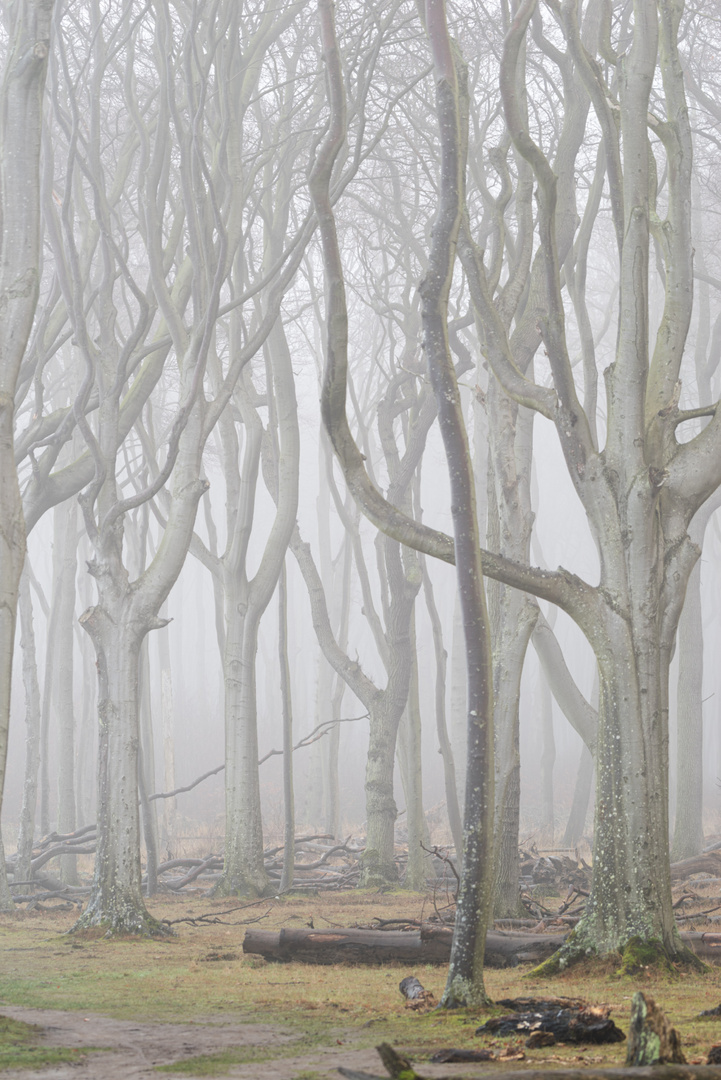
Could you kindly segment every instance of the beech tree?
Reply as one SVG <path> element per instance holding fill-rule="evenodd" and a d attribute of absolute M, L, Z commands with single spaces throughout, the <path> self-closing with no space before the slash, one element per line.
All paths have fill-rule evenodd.
<path fill-rule="evenodd" d="M 551 967 L 588 954 L 622 950 L 635 938 L 651 944 L 669 959 L 689 959 L 677 935 L 671 904 L 668 843 L 668 672 L 688 577 L 700 551 L 688 532 L 694 518 L 721 483 L 718 410 L 712 402 L 680 408 L 681 365 L 693 307 L 691 221 L 692 145 L 678 43 L 682 4 L 638 0 L 620 29 L 602 18 L 593 35 L 580 36 L 576 4 L 551 5 L 547 57 L 574 70 L 586 96 L 601 145 L 596 173 L 607 192 L 620 270 L 616 356 L 605 372 L 606 422 L 598 437 L 594 375 L 590 372 L 582 405 L 570 356 L 570 325 L 583 329 L 583 307 L 568 314 L 564 305 L 559 182 L 522 103 L 525 34 L 532 19 L 540 18 L 533 0 L 519 6 L 506 36 L 500 68 L 503 114 L 515 153 L 532 171 L 537 190 L 536 259 L 542 276 L 544 312 L 537 324 L 547 354 L 551 387 L 535 381 L 520 359 L 489 290 L 489 268 L 474 238 L 475 220 L 466 213 L 460 233 L 463 262 L 488 364 L 508 397 L 554 423 L 575 491 L 585 509 L 600 558 L 600 582 L 596 586 L 565 570 L 543 571 L 491 552 L 483 554 L 485 574 L 559 605 L 573 618 L 591 643 L 598 663 L 600 694 L 596 742 L 597 788 L 593 886 L 585 917 Z M 342 383 L 331 364 L 324 414 L 349 485 L 369 516 L 393 536 L 441 558 L 455 558 L 450 539 L 417 524 L 385 502 L 369 480 L 358 452 L 345 440 Z M 650 317 L 650 246 L 653 235 L 662 253 L 664 301 L 656 333 L 652 336 Z M 456 119 L 441 127 L 441 139 L 449 139 L 472 107 L 456 74 L 447 69 L 440 77 L 452 89 Z M 683 422 L 700 418 L 709 420 L 693 438 L 681 443 L 675 433 Z M 656 190 L 660 164 L 667 170 L 664 198 Z M 578 104 L 576 97 L 557 103 L 571 114 Z M 587 228 L 599 227 L 591 214 Z"/>
<path fill-rule="evenodd" d="M 242 29 L 235 5 L 217 5 L 210 11 L 126 6 L 112 19 L 101 20 L 97 11 L 76 7 L 59 48 L 53 88 L 53 129 L 46 141 L 46 226 L 54 257 L 54 277 L 35 336 L 35 413 L 19 447 L 33 462 L 24 498 L 33 524 L 47 507 L 78 493 L 93 554 L 89 565 L 98 596 L 81 619 L 95 646 L 99 674 L 98 849 L 92 899 L 77 926 L 104 925 L 112 932 L 160 932 L 142 901 L 138 809 L 139 657 L 147 632 L 166 624 L 158 613 L 183 564 L 191 540 L 197 504 L 208 484 L 201 474 L 204 443 L 230 399 L 240 372 L 265 341 L 275 322 L 284 288 L 292 277 L 285 250 L 238 296 L 228 282 L 243 232 L 246 203 L 242 167 L 242 113 L 259 82 L 266 47 L 297 12 L 293 5 L 281 14 L 262 5 Z M 215 349 L 222 300 L 232 312 L 272 282 L 275 287 L 247 336 L 210 388 L 212 400 L 204 393 L 208 358 Z M 71 405 L 46 414 L 42 390 L 51 360 L 71 337 L 84 365 Z M 134 511 L 158 497 L 170 485 L 158 546 L 150 563 L 129 555 L 123 524 Z M 153 452 L 142 418 L 153 394 L 165 412 L 165 451 Z M 86 450 L 66 461 L 66 447 L 77 424 Z M 140 486 L 131 463 L 134 453 L 148 449 L 144 481 Z M 158 394 L 164 383 L 174 388 L 169 401 Z M 53 163 L 64 167 L 53 189 Z M 80 118 L 84 98 L 90 127 Z"/>
<path fill-rule="evenodd" d="M 20 577 L 25 555 L 25 528 L 14 451 L 15 396 L 21 367 L 32 326 L 40 285 L 40 190 L 39 165 L 43 101 L 53 6 L 52 0 L 22 0 L 7 11 L 7 40 L 0 103 L 0 368 L 0 604 L 0 808 L 2 801 L 7 754 L 13 649 Z M 4 851 L 0 837 L 0 910 L 12 907 L 6 876 Z"/>

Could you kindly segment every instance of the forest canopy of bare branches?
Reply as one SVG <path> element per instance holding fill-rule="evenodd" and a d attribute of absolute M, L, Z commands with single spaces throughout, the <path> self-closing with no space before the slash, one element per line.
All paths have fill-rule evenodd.
<path fill-rule="evenodd" d="M 483 946 L 489 919 L 522 915 L 518 844 L 593 863 L 583 917 L 551 968 L 644 941 L 675 962 L 693 962 L 676 929 L 670 863 L 698 855 L 721 838 L 716 594 L 721 586 L 721 377 L 721 81 L 715 4 L 677 0 L 317 0 L 15 0 L 4 5 L 0 170 L 0 791 L 5 852 L 0 844 L 0 910 L 12 911 L 42 893 L 78 898 L 78 928 L 160 935 L 144 897 L 196 881 L 219 895 L 271 896 L 300 887 L 422 888 L 451 864 L 460 882 L 445 1005 L 483 1003 Z"/>

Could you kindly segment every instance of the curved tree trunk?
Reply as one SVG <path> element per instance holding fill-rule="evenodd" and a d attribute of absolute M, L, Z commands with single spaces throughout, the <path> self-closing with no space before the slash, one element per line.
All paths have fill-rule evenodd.
<path fill-rule="evenodd" d="M 39 163 L 43 103 L 53 0 L 22 0 L 8 10 L 9 38 L 0 99 L 0 146 L 2 181 L 0 192 L 0 410 L 0 620 L 0 809 L 2 804 L 9 732 L 12 668 L 19 585 L 26 549 L 26 533 L 14 451 L 15 394 L 20 367 L 30 334 L 38 296 L 40 273 L 40 225 Z M 0 910 L 13 910 L 7 879 L 4 855 L 0 849 Z"/>
<path fill-rule="evenodd" d="M 675 861 L 700 854 L 704 847 L 703 824 L 703 642 L 701 600 L 701 560 L 699 559 L 690 576 L 677 636 L 679 660 L 677 703 L 677 771 L 676 808 L 671 857 Z"/>
<path fill-rule="evenodd" d="M 594 778 L 594 763 L 593 758 L 585 742 L 582 746 L 577 771 L 571 807 L 562 843 L 563 847 L 574 848 L 578 845 L 582 837 L 589 805 Z"/>

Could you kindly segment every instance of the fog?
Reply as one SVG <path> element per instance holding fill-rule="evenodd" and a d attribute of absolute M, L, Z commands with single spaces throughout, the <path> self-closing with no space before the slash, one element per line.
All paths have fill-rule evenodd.
<path fill-rule="evenodd" d="M 230 3 L 146 8 L 129 0 L 103 12 L 71 0 L 55 8 L 36 67 L 37 103 L 24 114 L 27 155 L 17 129 L 6 130 L 2 294 L 20 303 L 9 282 L 29 274 L 39 288 L 22 306 L 23 330 L 0 349 L 14 408 L 15 453 L 2 520 L 27 522 L 0 557 L 16 625 L 5 629 L 7 760 L 1 792 L 5 860 L 0 901 L 11 910 L 25 890 L 75 891 L 82 924 L 141 932 L 150 926 L 143 899 L 206 859 L 191 885 L 219 895 L 265 895 L 294 888 L 294 837 L 313 835 L 357 860 L 355 885 L 425 889 L 436 873 L 435 845 L 463 871 L 459 911 L 476 888 L 472 920 L 522 914 L 517 851 L 558 852 L 614 869 L 612 884 L 595 878 L 582 937 L 598 952 L 617 947 L 641 926 L 675 951 L 668 865 L 721 841 L 718 652 L 721 319 L 717 161 L 721 118 L 712 4 L 645 23 L 625 0 L 609 4 L 607 26 L 597 5 L 490 10 L 463 2 Z M 38 28 L 16 12 L 18 36 L 2 31 L 7 71 Z M 72 851 L 37 861 L 48 833 L 69 839 Z M 459 933 L 448 986 L 469 962 Z M 28 209 L 12 234 L 13 198 Z M 653 901 L 642 881 L 660 881 Z"/>

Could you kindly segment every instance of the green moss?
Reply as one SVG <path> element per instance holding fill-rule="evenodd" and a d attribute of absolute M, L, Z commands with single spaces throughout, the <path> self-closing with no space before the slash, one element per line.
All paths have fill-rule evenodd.
<path fill-rule="evenodd" d="M 580 925 L 569 933 L 562 946 L 547 959 L 532 969 L 525 977 L 533 979 L 556 977 L 573 964 L 581 960 L 590 958 L 596 955 L 596 950 L 586 942 Z"/>
<path fill-rule="evenodd" d="M 621 965 L 616 973 L 620 976 L 635 976 L 640 972 L 651 968 L 658 973 L 675 974 L 663 944 L 659 939 L 653 938 L 644 941 L 638 936 L 634 936 L 627 941 L 621 952 Z"/>

